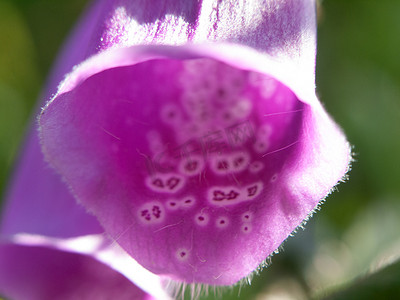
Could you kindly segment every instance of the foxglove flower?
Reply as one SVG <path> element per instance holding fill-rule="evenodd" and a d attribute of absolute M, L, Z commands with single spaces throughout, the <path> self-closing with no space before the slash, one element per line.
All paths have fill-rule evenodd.
<path fill-rule="evenodd" d="M 313 0 L 195 1 L 119 1 L 98 1 L 87 22 L 83 42 L 71 50 L 71 61 L 80 63 L 64 79 L 53 98 L 44 107 L 39 121 L 42 149 L 47 160 L 64 179 L 78 202 L 94 215 L 105 230 L 129 255 L 151 272 L 183 282 L 230 285 L 250 274 L 306 219 L 347 171 L 350 158 L 350 149 L 341 131 L 326 113 L 315 95 L 314 75 L 315 59 L 315 4 Z"/>

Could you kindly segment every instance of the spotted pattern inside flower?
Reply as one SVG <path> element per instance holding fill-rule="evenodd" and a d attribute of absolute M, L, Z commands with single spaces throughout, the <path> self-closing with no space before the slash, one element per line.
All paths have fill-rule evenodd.
<path fill-rule="evenodd" d="M 158 202 L 148 202 L 141 206 L 139 210 L 138 211 L 138 219 L 144 224 L 158 224 L 163 222 L 165 218 L 165 212 L 164 208 L 162 204 Z"/>
<path fill-rule="evenodd" d="M 196 201 L 194 197 L 188 196 L 183 198 L 180 201 L 180 207 L 184 209 L 188 209 L 193 207 L 194 206 Z"/>
<path fill-rule="evenodd" d="M 156 192 L 163 193 L 175 193 L 182 189 L 185 183 L 185 178 L 177 174 L 159 174 L 154 176 L 148 177 L 146 179 L 146 183 L 147 187 Z"/>
<path fill-rule="evenodd" d="M 181 277 L 190 281 L 204 267 L 211 268 L 211 262 L 216 262 L 213 252 L 218 253 L 219 248 L 228 249 L 232 241 L 246 245 L 253 239 L 253 235 L 262 231 L 258 212 L 272 203 L 265 204 L 265 199 L 275 185 L 282 166 L 277 157 L 284 157 L 295 140 L 295 135 L 289 131 L 284 136 L 282 132 L 296 119 L 297 101 L 283 101 L 285 97 L 293 97 L 284 86 L 271 77 L 238 69 L 210 59 L 191 59 L 184 61 L 169 61 L 169 67 L 176 71 L 166 74 L 163 68 L 155 62 L 153 68 L 150 61 L 146 69 L 153 82 L 166 82 L 171 92 L 166 94 L 159 84 L 149 91 L 142 103 L 143 109 L 138 105 L 137 110 L 131 111 L 128 124 L 132 141 L 124 149 L 125 136 L 120 142 L 112 141 L 118 148 L 117 154 L 135 153 L 135 158 L 123 164 L 139 184 L 134 191 L 141 195 L 131 200 L 143 235 L 154 236 L 154 243 L 159 240 L 165 250 L 160 250 L 159 244 L 148 250 L 149 256 L 147 267 L 152 268 L 154 259 L 158 260 L 158 253 L 168 252 L 169 256 L 187 276 Z M 212 251 L 204 244 L 206 240 L 218 241 L 217 245 L 212 244 Z M 216 278 L 224 275 L 218 274 L 212 275 Z M 168 269 L 160 259 L 159 263 Z"/>
<path fill-rule="evenodd" d="M 208 190 L 208 199 L 211 204 L 219 206 L 227 206 L 237 204 L 241 202 L 249 201 L 254 199 L 258 197 L 262 191 L 263 187 L 263 182 L 256 182 L 251 184 L 247 185 L 242 188 L 238 188 L 233 186 L 221 186 L 213 187 Z"/>
<path fill-rule="evenodd" d="M 249 211 L 244 212 L 241 216 L 241 221 L 244 222 L 251 222 L 253 219 L 253 213 Z"/>
<path fill-rule="evenodd" d="M 197 1 L 185 6 L 164 4 L 156 10 L 143 9 L 146 18 L 140 18 L 141 10 L 134 5 L 120 5 L 111 1 L 102 14 L 96 32 L 99 53 L 75 68 L 40 115 L 41 144 L 47 159 L 64 178 L 86 210 L 95 215 L 108 235 L 141 265 L 150 271 L 188 284 L 231 285 L 249 274 L 274 251 L 316 206 L 320 200 L 344 174 L 350 153 L 340 130 L 326 114 L 313 93 L 312 55 L 314 30 L 304 30 L 305 20 L 311 25 L 314 21 L 314 5 L 304 5 L 304 1 L 291 1 L 289 5 L 280 5 L 281 1 L 273 1 L 261 9 L 256 5 L 240 5 L 241 1 L 232 1 L 232 5 L 210 5 Z M 231 45 L 214 45 L 174 47 L 136 47 L 116 49 L 135 44 L 183 44 L 187 39 L 197 41 L 204 33 L 212 39 L 241 42 L 250 39 L 253 49 Z M 256 44 L 267 41 L 270 56 L 265 58 Z M 291 71 L 291 64 L 301 62 L 298 76 Z M 271 62 L 271 56 L 282 58 Z"/>
<path fill-rule="evenodd" d="M 215 226 L 220 229 L 225 229 L 230 226 L 230 221 L 228 217 L 224 216 L 221 216 L 217 218 L 215 222 Z"/>
<path fill-rule="evenodd" d="M 208 225 L 210 218 L 209 214 L 200 212 L 194 216 L 194 220 L 196 224 L 202 227 Z"/>
<path fill-rule="evenodd" d="M 187 261 L 189 257 L 190 253 L 190 251 L 188 249 L 184 248 L 179 248 L 176 252 L 175 256 L 178 261 L 183 262 Z"/>
<path fill-rule="evenodd" d="M 252 225 L 249 223 L 246 223 L 242 224 L 241 228 L 241 232 L 245 234 L 246 234 L 250 233 L 252 229 Z"/>
<path fill-rule="evenodd" d="M 179 167 L 178 167 L 181 174 L 188 176 L 194 176 L 199 174 L 203 171 L 204 167 L 204 158 L 198 155 L 193 155 L 189 157 L 182 159 L 179 163 Z"/>
<path fill-rule="evenodd" d="M 242 151 L 240 152 L 236 152 L 232 153 L 227 156 L 223 156 L 221 155 L 212 157 L 210 160 L 210 166 L 212 171 L 219 175 L 225 175 L 231 173 L 236 173 L 245 171 L 248 167 L 250 159 L 250 155 L 246 152 Z"/>
<path fill-rule="evenodd" d="M 180 201 L 175 199 L 169 199 L 166 203 L 166 208 L 171 211 L 175 211 L 179 209 L 180 207 Z"/>

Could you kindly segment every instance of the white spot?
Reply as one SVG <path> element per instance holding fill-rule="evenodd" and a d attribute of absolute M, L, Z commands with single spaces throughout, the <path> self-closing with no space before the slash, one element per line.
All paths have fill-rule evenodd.
<path fill-rule="evenodd" d="M 172 211 L 178 210 L 180 207 L 180 201 L 179 201 L 175 199 L 170 199 L 166 202 L 166 206 L 167 208 L 168 209 Z"/>
<path fill-rule="evenodd" d="M 185 178 L 182 176 L 177 174 L 171 173 L 167 173 L 165 174 L 159 174 L 152 176 L 146 178 L 145 181 L 147 187 L 156 192 L 163 193 L 175 193 L 182 189 L 185 183 Z"/>
<path fill-rule="evenodd" d="M 194 218 L 195 223 L 200 226 L 205 226 L 209 223 L 209 219 L 210 219 L 208 214 L 199 212 L 201 213 L 196 214 Z"/>
<path fill-rule="evenodd" d="M 242 232 L 246 234 L 251 232 L 252 228 L 252 225 L 249 223 L 244 223 L 243 225 L 242 223 L 241 230 Z"/>
<path fill-rule="evenodd" d="M 220 186 L 218 187 L 213 187 L 209 189 L 208 194 L 208 198 L 209 202 L 215 205 L 220 206 L 225 206 L 229 205 L 236 204 L 244 200 L 240 190 L 235 187 L 231 186 Z"/>
<path fill-rule="evenodd" d="M 270 125 L 268 124 L 262 124 L 257 130 L 257 137 L 261 139 L 269 139 L 270 136 L 272 132 L 272 129 Z"/>
<path fill-rule="evenodd" d="M 264 164 L 260 161 L 254 161 L 254 162 L 250 164 L 249 169 L 250 172 L 253 173 L 257 173 L 261 171 L 264 167 Z"/>
<path fill-rule="evenodd" d="M 261 182 L 257 182 L 246 186 L 243 190 L 242 193 L 244 197 L 246 197 L 247 200 L 251 200 L 257 197 L 261 192 L 263 188 L 263 183 Z"/>
<path fill-rule="evenodd" d="M 266 77 L 266 78 L 263 79 L 260 84 L 260 93 L 261 95 L 265 100 L 270 99 L 275 92 L 277 88 L 277 82 L 275 79 Z"/>
<path fill-rule="evenodd" d="M 137 215 L 140 221 L 144 224 L 158 224 L 162 222 L 164 220 L 165 216 L 165 212 L 163 206 L 160 202 L 150 202 L 143 204 L 140 208 L 137 213 Z"/>
<path fill-rule="evenodd" d="M 233 115 L 237 118 L 240 119 L 248 117 L 251 112 L 252 108 L 252 102 L 246 99 L 241 99 L 233 106 L 232 111 Z"/>
<path fill-rule="evenodd" d="M 204 167 L 204 158 L 198 155 L 192 155 L 188 157 L 181 160 L 179 164 L 179 171 L 183 174 L 187 176 L 192 176 L 200 174 L 203 171 Z"/>
<path fill-rule="evenodd" d="M 188 257 L 189 259 L 190 251 L 185 248 L 181 248 L 176 251 L 176 255 L 175 255 L 177 259 L 178 260 L 182 262 L 187 261 Z"/>
<path fill-rule="evenodd" d="M 189 197 L 185 197 L 180 200 L 180 207 L 183 208 L 189 208 L 193 207 L 193 206 L 195 203 L 195 198 L 190 196 Z"/>
<path fill-rule="evenodd" d="M 241 217 L 242 222 L 251 222 L 253 218 L 253 213 L 249 211 L 248 211 L 244 213 L 243 213 Z"/>
<path fill-rule="evenodd" d="M 223 155 L 225 156 L 220 155 L 211 157 L 210 162 L 210 166 L 213 171 L 218 175 L 225 175 L 231 173 L 236 173 L 244 171 L 248 167 L 250 159 L 250 155 L 246 152 L 242 151 L 238 152 L 228 155 Z"/>
<path fill-rule="evenodd" d="M 253 148 L 255 152 L 261 154 L 266 152 L 269 147 L 269 144 L 267 140 L 265 139 L 266 140 L 257 139 L 253 145 Z"/>
<path fill-rule="evenodd" d="M 229 226 L 229 219 L 225 216 L 221 216 L 217 218 L 215 224 L 217 228 L 219 228 L 223 229 Z"/>
<path fill-rule="evenodd" d="M 241 202 L 246 201 L 252 200 L 259 196 L 263 188 L 263 183 L 260 181 L 245 186 L 244 188 L 239 189 L 233 186 L 214 186 L 208 190 L 208 201 L 212 204 L 218 206 L 227 206 L 237 204 Z"/>
<path fill-rule="evenodd" d="M 246 152 L 239 152 L 232 154 L 230 157 L 230 165 L 232 169 L 233 172 L 241 172 L 245 170 L 248 166 L 249 165 L 250 157 L 248 153 Z"/>
<path fill-rule="evenodd" d="M 232 171 L 231 166 L 231 160 L 229 156 L 214 156 L 210 158 L 210 166 L 213 172 L 214 171 L 216 174 L 221 175 L 225 175 L 231 172 Z"/>

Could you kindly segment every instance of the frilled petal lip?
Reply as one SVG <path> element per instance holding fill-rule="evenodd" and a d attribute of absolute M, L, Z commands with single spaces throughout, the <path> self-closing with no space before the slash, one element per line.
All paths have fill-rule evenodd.
<path fill-rule="evenodd" d="M 112 49 L 104 51 L 89 58 L 80 64 L 74 67 L 71 73 L 69 73 L 61 83 L 56 94 L 48 104 L 60 94 L 66 93 L 78 85 L 87 78 L 103 71 L 107 69 L 132 65 L 154 59 L 158 59 L 167 58 L 172 59 L 211 58 L 241 69 L 258 72 L 263 74 L 270 75 L 292 89 L 299 99 L 304 102 L 311 105 L 317 105 L 319 102 L 315 95 L 314 73 L 304 69 L 300 65 L 294 64 L 291 59 L 278 59 L 265 53 L 260 52 L 249 47 L 237 44 L 227 43 L 208 43 L 196 44 L 189 43 L 177 46 L 159 45 L 142 45 Z"/>

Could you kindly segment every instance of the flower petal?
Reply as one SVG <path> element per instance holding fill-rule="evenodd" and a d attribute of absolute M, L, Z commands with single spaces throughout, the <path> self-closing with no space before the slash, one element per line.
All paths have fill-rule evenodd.
<path fill-rule="evenodd" d="M 346 172 L 350 157 L 349 147 L 341 132 L 326 114 L 314 96 L 303 99 L 310 92 L 297 92 L 297 84 L 290 88 L 284 82 L 291 83 L 292 77 L 282 74 L 282 81 L 265 72 L 255 72 L 256 67 L 242 58 L 253 51 L 246 48 L 226 45 L 217 45 L 241 54 L 231 66 L 217 59 L 222 57 L 212 46 L 136 47 L 106 52 L 94 57 L 76 69 L 60 88 L 60 92 L 45 108 L 40 119 L 42 145 L 47 159 L 62 175 L 80 202 L 97 217 L 106 230 L 131 255 L 142 265 L 153 272 L 184 281 L 223 285 L 232 284 L 250 273 L 269 255 L 301 224 Z M 260 68 L 276 68 L 274 62 L 265 58 Z"/>
<path fill-rule="evenodd" d="M 156 5 L 154 1 L 100 0 L 93 7 L 77 29 L 54 72 L 46 96 L 53 94 L 59 81 L 73 66 L 87 59 L 66 77 L 53 99 L 45 108 L 40 120 L 43 149 L 47 159 L 64 178 L 78 200 L 88 211 L 96 216 L 109 234 L 133 257 L 151 271 L 184 281 L 214 284 L 231 284 L 252 272 L 306 218 L 347 171 L 350 155 L 349 147 L 341 131 L 327 115 L 315 96 L 314 83 L 315 43 L 315 0 L 197 1 L 175 0 Z M 46 235 L 45 244 L 53 245 L 52 237 L 65 239 L 103 232 L 97 220 L 75 204 L 60 181 L 40 160 L 37 139 L 32 137 L 11 190 L 1 235 L 9 236 L 19 232 Z M 114 255 L 101 257 L 88 253 L 135 281 L 128 269 L 114 263 Z M 181 47 L 160 47 L 165 44 Z M 79 252 L 76 247 L 66 250 Z"/>
<path fill-rule="evenodd" d="M 116 299 L 149 300 L 153 298 L 134 285 L 122 275 L 99 262 L 89 256 L 60 251 L 46 247 L 32 246 L 4 243 L 0 243 L 0 294 L 13 299 L 27 300 L 74 299 Z"/>
<path fill-rule="evenodd" d="M 15 174 L 8 196 L 2 219 L 1 236 L 9 236 L 21 232 L 56 237 L 71 237 L 104 232 L 95 217 L 88 214 L 82 206 L 78 205 L 65 184 L 57 174 L 47 166 L 43 159 L 36 131 L 30 135 L 30 136 L 25 146 L 24 153 L 19 163 L 18 170 Z"/>

